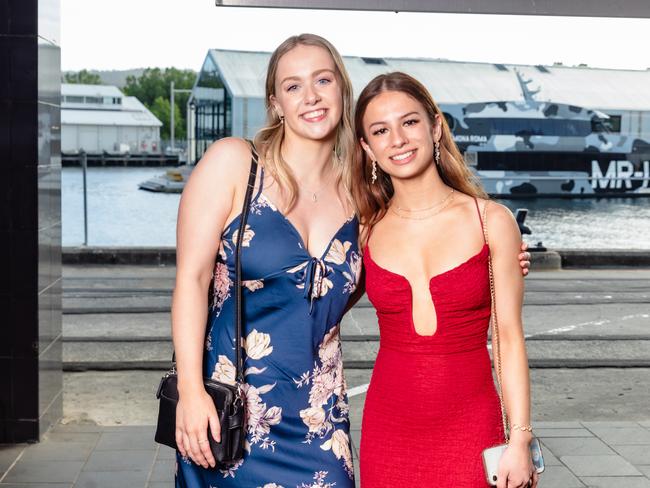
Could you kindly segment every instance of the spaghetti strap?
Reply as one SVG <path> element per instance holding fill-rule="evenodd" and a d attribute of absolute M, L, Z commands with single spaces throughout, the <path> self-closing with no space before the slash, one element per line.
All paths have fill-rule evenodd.
<path fill-rule="evenodd" d="M 483 215 L 481 215 L 481 211 L 479 206 L 478 199 L 474 197 L 476 207 L 480 222 L 485 244 L 488 244 L 487 232 L 486 223 L 486 211 L 489 201 L 486 201 L 483 210 Z"/>
<path fill-rule="evenodd" d="M 369 228 L 366 239 L 365 240 L 364 249 L 368 249 L 369 242 L 374 226 L 370 228 Z"/>
<path fill-rule="evenodd" d="M 265 170 L 263 165 L 259 165 L 260 167 L 259 187 L 258 187 L 257 191 L 254 196 L 253 195 L 252 201 L 257 201 L 261 194 L 263 189 L 264 180 L 264 176 Z"/>

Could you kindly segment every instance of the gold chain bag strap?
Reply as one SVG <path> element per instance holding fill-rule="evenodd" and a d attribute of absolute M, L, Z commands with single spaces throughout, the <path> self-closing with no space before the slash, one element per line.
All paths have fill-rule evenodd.
<path fill-rule="evenodd" d="M 499 461 L 509 442 L 509 422 L 503 397 L 502 382 L 502 367 L 499 331 L 496 306 L 494 276 L 491 252 L 488 252 L 488 260 L 489 280 L 491 299 L 491 313 L 490 320 L 491 324 L 493 353 L 495 360 L 495 365 L 497 381 L 497 392 L 499 398 L 505 443 L 484 450 L 482 454 L 485 470 L 487 482 L 492 486 L 496 486 L 498 477 L 498 471 Z M 539 440 L 534 436 L 530 445 L 531 457 L 537 472 L 540 473 L 544 470 L 544 463 Z M 489 245 L 487 226 L 487 208 L 490 201 L 486 201 L 482 213 L 482 226 L 485 243 Z"/>

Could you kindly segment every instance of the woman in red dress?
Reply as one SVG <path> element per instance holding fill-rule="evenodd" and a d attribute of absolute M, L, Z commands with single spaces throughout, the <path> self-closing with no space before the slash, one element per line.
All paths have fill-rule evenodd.
<path fill-rule="evenodd" d="M 374 78 L 359 96 L 355 117 L 357 136 L 362 145 L 355 169 L 356 180 L 370 183 L 353 188 L 364 228 L 366 291 L 377 312 L 381 336 L 380 347 L 365 404 L 360 451 L 361 486 L 365 488 L 400 487 L 439 487 L 472 488 L 488 486 L 481 458 L 482 450 L 504 442 L 499 399 L 493 380 L 486 340 L 491 310 L 488 258 L 493 262 L 503 373 L 504 402 L 511 425 L 510 443 L 499 463 L 499 488 L 537 486 L 529 449 L 531 439 L 528 365 L 521 319 L 524 281 L 516 255 L 522 240 L 516 223 L 508 208 L 487 201 L 487 196 L 465 164 L 443 115 L 423 85 L 404 73 L 389 73 Z"/>

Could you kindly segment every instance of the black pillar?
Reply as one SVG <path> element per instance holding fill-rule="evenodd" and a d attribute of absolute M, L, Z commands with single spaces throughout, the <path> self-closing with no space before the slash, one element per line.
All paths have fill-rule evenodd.
<path fill-rule="evenodd" d="M 0 0 L 0 443 L 38 440 L 41 434 L 62 415 L 61 321 L 61 168 L 60 145 L 60 0 Z"/>

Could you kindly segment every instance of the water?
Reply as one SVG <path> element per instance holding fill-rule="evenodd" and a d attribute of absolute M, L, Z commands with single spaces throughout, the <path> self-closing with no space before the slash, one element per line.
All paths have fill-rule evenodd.
<path fill-rule="evenodd" d="M 87 176 L 88 194 L 89 246 L 174 246 L 177 211 L 180 195 L 155 193 L 138 190 L 138 183 L 165 172 L 166 168 L 89 168 Z M 548 248 L 629 249 L 650 249 L 650 198 L 632 199 L 584 199 L 580 200 L 552 199 L 506 200 L 501 201 L 512 210 L 524 207 L 529 209 L 526 223 L 534 233 L 525 239 L 531 243 L 543 242 Z M 64 168 L 62 175 L 62 204 L 63 246 L 80 245 L 83 241 L 83 218 L 82 173 L 80 168 Z"/>
<path fill-rule="evenodd" d="M 176 219 L 180 194 L 168 194 L 147 192 L 138 189 L 138 183 L 163 173 L 169 168 L 134 168 L 128 167 L 112 168 L 98 168 L 92 167 L 87 170 L 88 200 L 88 245 L 97 246 L 175 246 Z M 64 247 L 83 244 L 83 180 L 81 168 L 62 168 L 62 239 Z"/>

